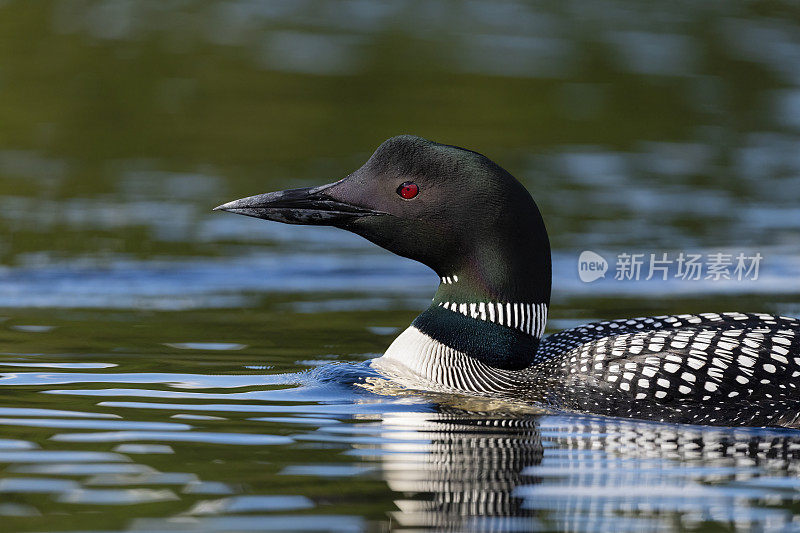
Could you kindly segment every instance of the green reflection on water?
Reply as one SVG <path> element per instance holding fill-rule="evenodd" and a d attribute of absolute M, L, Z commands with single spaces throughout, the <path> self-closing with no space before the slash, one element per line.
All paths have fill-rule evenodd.
<path fill-rule="evenodd" d="M 1 363 L 112 363 L 115 367 L 95 369 L 0 367 L 5 375 L 27 372 L 43 373 L 53 377 L 54 385 L 0 386 L 0 404 L 5 407 L 56 409 L 119 415 L 123 420 L 175 422 L 193 425 L 196 430 L 239 434 L 256 433 L 291 436 L 306 427 L 289 424 L 248 420 L 271 412 L 196 412 L 217 416 L 220 420 L 174 419 L 173 414 L 192 411 L 103 407 L 97 403 L 107 400 L 147 400 L 148 390 L 224 394 L 283 389 L 287 385 L 257 385 L 260 375 L 309 370 L 308 361 L 362 360 L 386 347 L 388 337 L 370 332 L 365 326 L 381 326 L 409 321 L 409 312 L 333 313 L 294 314 L 275 301 L 269 305 L 238 311 L 195 311 L 176 313 L 105 311 L 12 311 L 0 327 Z M 233 494 L 303 494 L 317 503 L 316 513 L 335 508 L 337 514 L 362 516 L 371 520 L 383 519 L 392 494 L 376 476 L 338 478 L 280 475 L 282 470 L 289 465 L 349 463 L 349 459 L 338 454 L 347 444 L 295 443 L 271 446 L 242 446 L 168 442 L 175 454 L 128 455 L 132 461 L 161 472 L 189 472 L 201 480 L 225 483 Z M 134 482 L 115 487 L 91 486 L 88 475 L 54 476 L 81 481 L 90 488 L 147 488 L 172 490 L 176 496 L 173 501 L 127 505 L 96 506 L 54 502 L 50 495 L 4 494 L 2 501 L 31 505 L 42 513 L 41 517 L 7 518 L 10 530 L 20 531 L 122 528 L 134 518 L 171 516 L 187 511 L 196 502 L 221 496 L 181 493 L 184 484 L 160 486 Z M 31 441 L 46 450 L 111 451 L 116 443 L 88 443 L 52 442 L 50 436 L 70 430 L 9 426 L 0 426 L 0 436 Z M 124 377 L 115 383 L 114 376 L 138 373 L 196 374 L 209 376 L 210 384 L 186 388 L 165 383 L 128 383 Z M 244 344 L 238 350 L 177 349 L 164 345 L 183 341 Z M 46 394 L 42 391 L 96 390 L 129 389 L 143 397 Z M 74 373 L 108 374 L 110 381 L 103 383 L 84 382 L 57 384 L 61 371 L 66 377 Z M 252 385 L 229 388 L 215 388 L 214 378 L 252 374 Z M 163 401 L 185 404 L 234 403 L 241 400 L 208 400 L 180 397 Z M 19 331 L 15 326 L 32 324 L 53 326 L 48 332 Z M 265 398 L 263 405 L 284 405 L 288 412 L 271 414 L 280 418 L 290 414 L 295 401 L 271 402 Z M 13 463 L 6 468 L 5 477 L 24 477 L 13 473 Z M 342 401 L 342 392 L 332 395 L 332 400 Z M 219 386 L 228 387 L 223 378 Z"/>
<path fill-rule="evenodd" d="M 720 188 L 747 202 L 746 181 L 734 178 L 738 149 L 748 144 L 750 133 L 782 130 L 781 94 L 792 74 L 736 44 L 736 31 L 776 27 L 770 35 L 780 47 L 783 26 L 768 17 L 793 13 L 784 3 L 736 3 L 735 8 L 684 3 L 682 7 L 621 2 L 616 15 L 604 14 L 587 2 L 576 2 L 574 10 L 549 4 L 500 9 L 484 21 L 466 5 L 444 4 L 421 14 L 415 4 L 399 5 L 383 16 L 345 4 L 318 2 L 260 10 L 247 3 L 190 2 L 185 4 L 85 2 L 9 2 L 0 5 L 0 84 L 0 193 L 9 197 L 1 223 L 5 235 L 2 262 L 15 263 L 20 255 L 43 250 L 54 255 L 129 254 L 150 257 L 167 254 L 215 255 L 215 248 L 190 232 L 167 240 L 142 221 L 111 222 L 90 211 L 97 224 L 73 222 L 81 206 L 62 202 L 83 197 L 112 205 L 134 199 L 171 200 L 184 207 L 182 223 L 199 223 L 212 205 L 231 197 L 301 184 L 326 182 L 351 172 L 383 138 L 405 131 L 477 149 L 498 160 L 531 186 L 545 211 L 556 248 L 575 232 L 591 229 L 561 214 L 560 196 L 572 186 L 537 175 L 554 171 L 529 161 L 530 154 L 545 154 L 571 146 L 624 152 L 640 150 L 644 141 L 699 143 L 709 150 L 707 163 L 680 176 L 659 176 L 659 180 L 678 179 L 690 188 Z M 135 192 L 130 187 L 156 172 L 211 178 L 162 186 L 173 174 L 147 181 Z M 669 223 L 701 235 L 709 222 L 683 217 Z M 600 205 L 594 221 L 631 216 Z M 168 218 L 176 213 L 166 205 L 151 216 Z M 637 178 L 646 179 L 647 169 L 638 168 Z M 32 199 L 20 205 L 10 198 Z M 678 160 L 688 157 L 679 147 Z"/>

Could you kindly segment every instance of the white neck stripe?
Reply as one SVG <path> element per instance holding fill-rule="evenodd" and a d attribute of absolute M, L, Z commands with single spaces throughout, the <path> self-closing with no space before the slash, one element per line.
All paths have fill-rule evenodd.
<path fill-rule="evenodd" d="M 496 323 L 508 327 L 516 329 L 533 336 L 539 338 L 543 335 L 546 323 L 548 309 L 546 304 L 486 302 L 470 303 L 443 302 L 437 305 L 471 318 Z"/>

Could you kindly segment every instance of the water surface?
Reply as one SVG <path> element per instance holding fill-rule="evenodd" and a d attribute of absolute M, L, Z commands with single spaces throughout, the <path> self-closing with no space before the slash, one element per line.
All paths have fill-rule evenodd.
<path fill-rule="evenodd" d="M 553 245 L 554 293 L 548 333 L 592 320 L 674 313 L 754 311 L 800 316 L 800 14 L 793 2 L 637 2 L 622 0 L 552 2 L 202 1 L 185 2 L 102 0 L 73 2 L 8 0 L 0 3 L 0 509 L 5 529 L 16 531 L 385 531 L 389 530 L 522 531 L 796 530 L 799 526 L 800 433 L 794 430 L 684 426 L 545 412 L 531 405 L 404 390 L 380 379 L 365 366 L 429 303 L 437 282 L 435 274 L 336 229 L 288 227 L 209 211 L 223 201 L 264 191 L 331 182 L 357 168 L 383 139 L 401 132 L 484 151 L 526 184 L 543 212 Z M 762 253 L 764 260 L 758 281 L 615 281 L 612 263 L 618 253 L 680 253 Z M 588 284 L 579 281 L 575 263 L 582 250 L 592 250 L 612 261 L 607 278 Z"/>

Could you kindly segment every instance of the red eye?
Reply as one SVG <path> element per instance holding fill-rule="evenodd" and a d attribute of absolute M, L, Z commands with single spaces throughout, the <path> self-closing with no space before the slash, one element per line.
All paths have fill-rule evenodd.
<path fill-rule="evenodd" d="M 413 182 L 405 182 L 398 187 L 397 192 L 402 198 L 407 199 L 411 199 L 416 197 L 419 191 L 419 187 Z"/>

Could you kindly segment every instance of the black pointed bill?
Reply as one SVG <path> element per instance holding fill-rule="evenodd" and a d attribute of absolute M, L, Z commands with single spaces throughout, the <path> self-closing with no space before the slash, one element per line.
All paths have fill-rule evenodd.
<path fill-rule="evenodd" d="M 213 210 L 221 210 L 252 217 L 292 224 L 315 225 L 336 225 L 359 217 L 385 214 L 374 210 L 344 202 L 333 198 L 326 193 L 335 183 L 318 187 L 294 189 L 262 194 L 239 199 L 217 206 Z"/>

